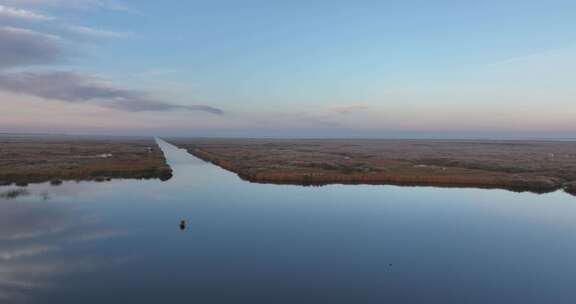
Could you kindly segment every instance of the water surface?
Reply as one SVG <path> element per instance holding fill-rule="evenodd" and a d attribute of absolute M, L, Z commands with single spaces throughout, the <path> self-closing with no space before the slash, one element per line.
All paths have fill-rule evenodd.
<path fill-rule="evenodd" d="M 575 303 L 576 255 L 576 199 L 562 192 L 541 195 L 494 190 L 347 185 L 309 187 L 253 184 L 239 180 L 236 175 L 204 162 L 171 145 L 160 142 L 175 176 L 169 181 L 117 180 L 105 183 L 85 182 L 67 182 L 58 187 L 42 184 L 19 188 L 13 186 L 0 188 L 0 303 L 393 303 Z M 184 231 L 178 226 L 184 218 L 188 224 Z"/>

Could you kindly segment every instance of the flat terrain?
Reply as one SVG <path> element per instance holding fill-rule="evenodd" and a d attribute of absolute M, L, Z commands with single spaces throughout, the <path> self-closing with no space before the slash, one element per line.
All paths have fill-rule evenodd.
<path fill-rule="evenodd" d="M 56 185 L 63 180 L 104 180 L 112 178 L 155 178 L 166 179 L 171 177 L 171 169 L 167 166 L 163 153 L 152 138 L 119 138 L 56 136 L 36 136 L 0 135 L 0 184 L 9 184 L 14 183 L 23 185 L 28 183 L 50 181 Z"/>
<path fill-rule="evenodd" d="M 557 141 L 487 141 L 465 140 L 369 140 L 365 139 L 343 140 L 275 140 L 253 139 L 190 139 L 174 138 L 167 141 L 187 150 L 192 154 L 236 173 L 242 178 L 253 182 L 287 184 L 318 185 L 337 183 L 389 184 L 406 185 L 427 185 L 453 187 L 499 188 L 517 191 L 529 191 L 541 193 L 563 189 L 576 195 L 576 143 Z"/>

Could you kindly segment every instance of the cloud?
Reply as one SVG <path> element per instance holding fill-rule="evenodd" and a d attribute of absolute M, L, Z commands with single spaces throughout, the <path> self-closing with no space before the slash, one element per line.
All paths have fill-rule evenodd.
<path fill-rule="evenodd" d="M 0 89 L 20 94 L 25 94 L 50 99 L 73 103 L 93 103 L 104 107 L 131 112 L 154 111 L 172 111 L 176 110 L 201 111 L 219 115 L 225 113 L 220 109 L 205 105 L 177 105 L 157 100 L 150 97 L 144 92 L 117 87 L 99 78 L 93 76 L 69 72 L 13 72 L 13 73 L 0 73 Z"/>
<path fill-rule="evenodd" d="M 121 32 L 105 30 L 86 26 L 68 24 L 56 21 L 56 18 L 49 16 L 40 14 L 33 11 L 18 8 L 10 7 L 0 4 L 0 21 L 7 20 L 15 20 L 28 22 L 47 21 L 46 28 L 61 35 L 68 36 L 68 38 L 85 38 L 94 39 L 92 38 L 104 39 L 121 38 L 134 37 L 135 35 L 130 32 Z M 19 30 L 24 32 L 24 29 L 10 28 Z M 37 34 L 42 34 L 39 32 L 34 32 Z M 30 30 L 26 30 L 25 31 L 30 32 Z"/>
<path fill-rule="evenodd" d="M 63 27 L 65 31 L 72 35 L 83 37 L 92 38 L 108 39 L 121 38 L 133 37 L 135 34 L 128 32 L 120 32 L 110 31 L 88 27 L 83 26 L 71 25 L 67 25 Z"/>
<path fill-rule="evenodd" d="M 334 106 L 329 109 L 340 114 L 348 114 L 359 111 L 364 111 L 370 109 L 370 106 L 366 105 L 341 105 L 337 106 Z"/>
<path fill-rule="evenodd" d="M 206 105 L 177 105 L 152 98 L 144 92 L 119 87 L 106 82 L 99 78 L 79 73 L 54 71 L 50 72 L 15 72 L 1 71 L 16 68 L 23 68 L 38 65 L 47 65 L 66 60 L 73 53 L 73 48 L 60 37 L 27 29 L 5 26 L 0 28 L 0 89 L 11 92 L 72 103 L 92 103 L 105 107 L 128 112 L 159 111 L 200 111 L 219 115 L 224 114 L 222 110 Z M 103 37 L 121 37 L 120 33 L 107 32 L 84 27 L 73 27 L 81 34 Z"/>
<path fill-rule="evenodd" d="M 16 8 L 5 6 L 0 4 L 0 20 L 5 19 L 12 19 L 30 21 L 46 21 L 53 20 L 53 17 L 41 14 L 28 10 Z"/>
<path fill-rule="evenodd" d="M 0 4 L 0 21 L 8 20 L 9 21 L 15 21 L 34 22 L 45 21 L 49 23 L 45 25 L 45 29 L 49 29 L 53 32 L 56 32 L 69 38 L 107 39 L 120 38 L 135 37 L 134 33 L 128 32 L 122 32 L 106 30 L 79 25 L 74 25 L 60 22 L 55 18 L 51 16 L 41 14 L 30 10 L 7 6 Z"/>
<path fill-rule="evenodd" d="M 34 245 L 25 246 L 21 248 L 2 248 L 0 251 L 0 260 L 11 260 L 43 254 L 57 249 L 58 247 L 39 244 L 32 244 Z"/>
<path fill-rule="evenodd" d="M 178 105 L 159 100 L 142 91 L 124 88 L 90 75 L 79 73 L 55 71 L 34 72 L 31 68 L 40 65 L 52 65 L 66 60 L 76 53 L 81 45 L 73 43 L 79 39 L 104 39 L 132 37 L 133 33 L 109 31 L 85 26 L 67 24 L 48 16 L 39 14 L 31 10 L 11 7 L 3 4 L 16 3 L 20 6 L 56 6 L 62 8 L 68 8 L 80 6 L 116 10 L 128 10 L 121 3 L 113 1 L 93 0 L 74 1 L 60 0 L 38 0 L 6 1 L 0 0 L 0 18 L 10 18 L 27 22 L 36 21 L 48 21 L 42 32 L 14 26 L 0 26 L 0 90 L 26 95 L 72 103 L 88 103 L 108 108 L 129 112 L 153 111 L 157 112 L 178 111 L 199 111 L 220 115 L 225 113 L 220 109 L 206 105 Z"/>
<path fill-rule="evenodd" d="M 63 59 L 67 53 L 61 40 L 58 36 L 50 35 L 26 29 L 11 27 L 0 27 L 0 69 L 13 67 L 34 65 L 55 63 Z"/>
<path fill-rule="evenodd" d="M 130 8 L 121 2 L 112 0 L 1 0 L 1 2 L 8 4 L 20 5 L 29 6 L 43 6 L 63 8 L 72 9 L 103 9 L 117 11 L 122 11 L 131 12 Z"/>

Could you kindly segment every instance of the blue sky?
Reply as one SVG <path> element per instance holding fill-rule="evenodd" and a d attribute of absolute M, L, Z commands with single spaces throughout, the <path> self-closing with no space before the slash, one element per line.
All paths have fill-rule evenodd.
<path fill-rule="evenodd" d="M 576 128 L 575 76 L 576 72 L 576 1 L 493 1 L 263 1 L 192 1 L 0 0 L 0 102 L 5 110 L 0 115 L 0 131 L 15 132 L 65 132 L 210 136 L 427 137 L 572 137 Z"/>

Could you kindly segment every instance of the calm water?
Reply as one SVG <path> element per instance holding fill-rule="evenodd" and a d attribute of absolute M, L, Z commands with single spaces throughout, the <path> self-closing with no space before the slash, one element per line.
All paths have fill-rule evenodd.
<path fill-rule="evenodd" d="M 168 182 L 123 180 L 104 183 L 72 182 L 56 187 L 43 184 L 27 187 L 25 191 L 14 192 L 15 186 L 0 189 L 0 303 L 333 303 L 576 303 L 576 198 L 560 192 L 543 195 L 492 190 L 422 188 L 386 186 L 346 186 L 306 187 L 251 184 L 240 180 L 233 174 L 201 161 L 171 145 L 161 143 L 175 174 Z M 182 232 L 178 226 L 181 219 L 188 219 L 188 228 Z"/>

